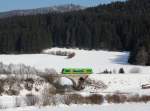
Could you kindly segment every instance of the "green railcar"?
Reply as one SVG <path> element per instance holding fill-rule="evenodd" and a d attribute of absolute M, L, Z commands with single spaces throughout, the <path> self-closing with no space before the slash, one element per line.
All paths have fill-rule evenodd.
<path fill-rule="evenodd" d="M 93 72 L 92 68 L 63 68 L 62 70 L 62 74 L 92 74 Z"/>

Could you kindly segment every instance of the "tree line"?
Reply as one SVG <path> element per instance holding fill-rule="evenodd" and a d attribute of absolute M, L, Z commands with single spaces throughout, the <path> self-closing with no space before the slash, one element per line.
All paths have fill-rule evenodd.
<path fill-rule="evenodd" d="M 52 13 L 42 14 L 23 16 L 17 16 L 0 19 L 0 53 L 38 53 L 42 50 L 46 48 L 55 47 L 53 46 L 62 47 L 75 47 L 87 49 L 102 49 L 118 51 L 129 51 L 131 52 L 129 60 L 129 63 L 135 64 L 146 65 L 150 65 L 150 36 L 149 38 L 150 32 L 150 0 L 129 0 L 124 2 L 115 2 L 108 4 L 101 5 L 94 7 L 88 8 L 84 10 L 74 11 L 62 13 Z"/>

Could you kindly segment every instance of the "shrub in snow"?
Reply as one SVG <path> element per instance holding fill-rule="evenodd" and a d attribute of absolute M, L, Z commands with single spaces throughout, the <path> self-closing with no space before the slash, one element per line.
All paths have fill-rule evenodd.
<path fill-rule="evenodd" d="M 122 68 L 120 68 L 119 71 L 120 75 L 121 74 L 125 73 L 124 69 Z"/>
<path fill-rule="evenodd" d="M 7 92 L 8 95 L 19 95 L 19 90 L 13 89 L 9 89 Z"/>
<path fill-rule="evenodd" d="M 56 70 L 52 68 L 50 69 L 46 68 L 45 71 L 45 75 L 50 76 L 48 75 L 54 74 L 52 75 L 56 74 L 54 75 L 58 74 Z"/>
<path fill-rule="evenodd" d="M 37 75 L 40 73 L 42 72 L 38 70 L 33 67 L 27 66 L 23 64 L 19 64 L 15 65 L 13 64 L 5 65 L 2 63 L 0 63 L 0 74 L 14 74 L 18 76 L 19 75 L 25 74 L 29 77 L 34 74 Z"/>
<path fill-rule="evenodd" d="M 5 66 L 1 61 L 0 64 L 0 74 L 5 74 Z"/>
<path fill-rule="evenodd" d="M 82 96 L 78 94 L 72 94 L 64 96 L 63 100 L 65 100 L 63 102 L 65 103 L 62 103 L 68 105 L 73 104 L 81 104 L 83 100 Z"/>
<path fill-rule="evenodd" d="M 145 102 L 146 103 L 150 101 L 150 96 L 148 95 L 144 95 L 140 96 L 137 94 L 138 95 L 131 96 L 128 98 L 128 102 Z"/>
<path fill-rule="evenodd" d="M 132 102 L 142 102 L 146 103 L 150 101 L 150 96 L 149 95 L 145 95 L 139 96 L 138 94 L 134 95 L 130 95 L 120 94 L 114 94 L 112 95 L 106 95 L 105 98 L 108 103 L 117 103 Z"/>
<path fill-rule="evenodd" d="M 4 85 L 4 80 L 0 79 L 0 94 L 1 96 L 4 91 L 4 87 L 3 89 Z"/>
<path fill-rule="evenodd" d="M 32 78 L 27 78 L 25 81 L 24 85 L 25 89 L 29 90 L 30 92 L 32 90 L 34 81 Z"/>
<path fill-rule="evenodd" d="M 118 94 L 114 94 L 112 95 L 106 95 L 105 98 L 108 103 L 123 103 L 127 101 L 127 96 L 125 95 Z"/>
<path fill-rule="evenodd" d="M 67 56 L 67 52 L 59 50 L 60 51 L 56 51 L 56 55 L 61 56 Z"/>
<path fill-rule="evenodd" d="M 140 68 L 136 67 L 132 67 L 134 68 L 130 69 L 130 73 L 140 73 L 141 72 Z"/>
<path fill-rule="evenodd" d="M 52 94 L 53 95 L 57 94 L 56 93 L 56 89 L 53 85 L 49 84 L 46 84 L 46 86 L 45 84 L 41 94 L 40 105 L 44 106 L 51 105 L 52 102 L 51 101 Z"/>
<path fill-rule="evenodd" d="M 50 83 L 54 83 L 54 81 L 55 81 L 60 78 L 56 76 L 58 75 L 58 74 L 55 69 L 45 69 L 44 73 L 41 73 L 40 76 Z"/>
<path fill-rule="evenodd" d="M 75 53 L 71 51 L 67 51 L 59 50 L 50 50 L 48 51 L 43 51 L 44 54 L 48 54 L 60 56 L 64 56 L 73 55 L 71 54 L 75 55 Z"/>
<path fill-rule="evenodd" d="M 61 78 L 57 75 L 59 74 L 50 74 L 44 73 L 43 75 L 39 75 L 43 78 L 44 78 L 45 81 L 49 82 L 49 84 L 57 84 L 60 79 Z"/>
<path fill-rule="evenodd" d="M 22 101 L 19 97 L 15 97 L 15 105 L 16 107 L 20 107 L 22 102 Z"/>
<path fill-rule="evenodd" d="M 63 96 L 63 99 L 61 99 L 64 105 L 65 104 L 69 105 L 72 104 L 102 104 L 104 102 L 104 98 L 103 95 L 99 95 L 95 94 L 88 96 L 83 96 L 79 94 L 71 94 Z"/>
<path fill-rule="evenodd" d="M 108 70 L 107 69 L 102 73 L 107 74 L 108 74 Z"/>
<path fill-rule="evenodd" d="M 143 95 L 140 97 L 140 101 L 145 102 L 146 103 L 150 101 L 150 96 L 148 95 Z"/>
<path fill-rule="evenodd" d="M 43 91 L 42 92 L 41 101 L 40 102 L 42 103 L 39 103 L 43 106 L 45 106 L 49 105 L 50 97 L 49 99 L 50 95 L 49 92 L 49 88 L 45 87 Z"/>
<path fill-rule="evenodd" d="M 93 104 L 102 104 L 104 102 L 104 98 L 103 95 L 94 94 L 92 95 L 88 96 L 90 97 L 86 97 L 86 103 Z"/>
<path fill-rule="evenodd" d="M 140 101 L 140 97 L 139 94 L 135 94 L 137 95 L 132 95 L 128 97 L 127 102 L 139 102 Z"/>
<path fill-rule="evenodd" d="M 75 55 L 74 51 L 73 53 L 68 54 L 67 58 L 70 59 L 74 57 Z"/>
<path fill-rule="evenodd" d="M 46 76 L 46 77 L 50 75 L 51 74 L 58 74 L 55 69 L 45 69 L 45 71 L 43 72 L 39 70 L 36 69 L 36 68 L 29 66 L 27 66 L 23 64 L 19 64 L 15 65 L 13 64 L 5 65 L 2 63 L 0 63 L 0 74 L 13 74 L 17 77 L 22 78 L 30 78 L 34 76 L 32 75 L 35 75 Z"/>
<path fill-rule="evenodd" d="M 112 73 L 111 69 L 110 71 L 107 69 L 105 70 L 101 73 L 108 74 L 112 74 Z"/>
<path fill-rule="evenodd" d="M 27 106 L 33 106 L 39 103 L 39 98 L 36 96 L 32 94 L 27 94 L 25 98 L 25 99 Z"/>
<path fill-rule="evenodd" d="M 10 77 L 6 79 L 3 81 L 4 86 L 3 84 L 4 93 L 10 95 L 18 95 L 20 90 L 21 89 L 18 81 L 16 81 L 18 80 L 12 77 L 10 79 Z"/>
<path fill-rule="evenodd" d="M 29 75 L 38 74 L 38 70 L 37 70 L 33 67 L 27 66 L 23 64 L 19 64 L 15 67 L 18 67 L 13 69 L 16 69 L 12 72 L 15 74 L 25 74 L 29 77 L 31 76 Z"/>

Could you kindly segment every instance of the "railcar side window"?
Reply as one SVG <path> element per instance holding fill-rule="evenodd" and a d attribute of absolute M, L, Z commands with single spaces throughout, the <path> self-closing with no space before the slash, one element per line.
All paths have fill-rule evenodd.
<path fill-rule="evenodd" d="M 66 69 L 65 68 L 65 72 L 70 72 L 70 70 Z"/>
<path fill-rule="evenodd" d="M 87 69 L 87 72 L 92 72 L 92 70 L 91 69 Z"/>

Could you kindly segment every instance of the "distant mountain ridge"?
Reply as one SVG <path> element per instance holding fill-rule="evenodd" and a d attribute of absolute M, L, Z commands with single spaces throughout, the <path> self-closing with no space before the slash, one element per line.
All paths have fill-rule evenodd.
<path fill-rule="evenodd" d="M 78 5 L 71 4 L 67 4 L 67 5 L 54 6 L 41 8 L 31 9 L 18 10 L 14 10 L 5 12 L 0 12 L 0 18 L 2 18 L 14 16 L 29 15 L 44 14 L 55 12 L 61 13 L 65 12 L 76 11 L 80 10 L 85 9 L 85 7 Z"/>

